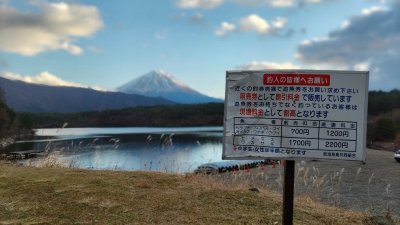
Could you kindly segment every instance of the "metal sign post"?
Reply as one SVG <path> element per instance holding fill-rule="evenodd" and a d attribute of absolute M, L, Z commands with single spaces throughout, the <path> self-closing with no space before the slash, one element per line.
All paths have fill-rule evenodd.
<path fill-rule="evenodd" d="M 293 225 L 293 219 L 294 197 L 294 188 L 295 166 L 295 161 L 293 160 L 286 160 L 285 163 L 284 172 L 284 176 L 283 197 L 283 205 L 282 224 L 285 225 Z"/>

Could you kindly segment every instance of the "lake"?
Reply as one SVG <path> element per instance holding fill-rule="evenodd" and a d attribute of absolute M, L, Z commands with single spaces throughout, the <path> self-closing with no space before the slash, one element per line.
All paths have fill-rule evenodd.
<path fill-rule="evenodd" d="M 200 165 L 205 163 L 222 161 L 222 127 L 200 127 L 166 128 L 134 127 L 136 128 L 73 128 L 51 129 L 37 129 L 33 140 L 20 141 L 8 148 L 7 151 L 39 150 L 51 152 L 50 163 L 55 163 L 63 166 L 90 169 L 123 170 L 137 170 L 156 171 L 176 173 L 192 172 Z M 48 163 L 49 156 L 46 163 L 43 158 L 39 158 L 23 160 L 23 164 L 37 165 Z"/>

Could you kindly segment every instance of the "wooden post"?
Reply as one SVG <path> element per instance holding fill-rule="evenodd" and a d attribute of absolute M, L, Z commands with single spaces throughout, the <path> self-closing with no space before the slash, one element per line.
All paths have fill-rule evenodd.
<path fill-rule="evenodd" d="M 294 203 L 293 205 L 294 199 L 294 185 L 295 165 L 295 161 L 293 160 L 286 160 L 285 163 L 284 172 L 284 176 L 283 197 L 283 209 L 282 224 L 285 225 L 293 225 L 293 209 Z"/>

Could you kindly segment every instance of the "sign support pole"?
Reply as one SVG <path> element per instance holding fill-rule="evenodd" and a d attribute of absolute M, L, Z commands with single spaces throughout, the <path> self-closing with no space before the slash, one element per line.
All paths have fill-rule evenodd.
<path fill-rule="evenodd" d="M 295 164 L 295 160 L 286 160 L 285 162 L 284 173 L 284 177 L 283 198 L 283 209 L 282 224 L 285 225 L 293 225 L 293 218 L 294 186 Z"/>

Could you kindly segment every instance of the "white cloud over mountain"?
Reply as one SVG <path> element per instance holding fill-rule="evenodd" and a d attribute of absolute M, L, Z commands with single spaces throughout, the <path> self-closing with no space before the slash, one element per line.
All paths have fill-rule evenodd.
<path fill-rule="evenodd" d="M 374 7 L 362 10 L 361 14 L 347 20 L 346 25 L 329 33 L 326 37 L 313 40 L 308 40 L 299 45 L 297 56 L 298 60 L 306 64 L 317 65 L 324 65 L 338 67 L 345 67 L 349 69 L 369 69 L 371 73 L 371 80 L 370 85 L 372 89 L 379 87 L 385 87 L 389 89 L 400 87 L 400 82 L 398 78 L 400 69 L 400 0 L 392 4 L 390 9 L 386 9 L 378 7 Z"/>
<path fill-rule="evenodd" d="M 0 76 L 6 78 L 6 79 L 22 81 L 27 83 L 40 84 L 54 86 L 61 86 L 74 87 L 89 88 L 101 91 L 105 90 L 99 87 L 92 87 L 78 83 L 63 80 L 55 75 L 50 73 L 50 72 L 45 71 L 33 76 L 26 76 L 10 72 L 6 72 L 0 73 Z"/>
<path fill-rule="evenodd" d="M 89 37 L 99 30 L 103 25 L 99 10 L 93 6 L 74 4 L 62 3 L 50 3 L 43 1 L 33 1 L 34 7 L 38 9 L 34 11 L 22 11 L 12 7 L 4 3 L 0 5 L 0 13 L 1 17 L 0 24 L 0 50 L 14 53 L 26 56 L 33 56 L 43 52 L 57 50 L 64 50 L 74 55 L 82 54 L 84 50 L 76 43 L 78 38 Z"/>

